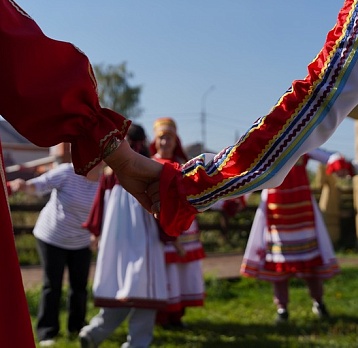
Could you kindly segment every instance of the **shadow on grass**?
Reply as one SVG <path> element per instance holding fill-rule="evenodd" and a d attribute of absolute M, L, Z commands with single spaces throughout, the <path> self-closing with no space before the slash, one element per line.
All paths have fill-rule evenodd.
<path fill-rule="evenodd" d="M 319 338 L 328 335 L 344 336 L 346 333 L 350 335 L 358 330 L 358 317 L 348 316 L 340 316 L 321 321 L 317 319 L 299 322 L 291 321 L 280 325 L 256 324 L 241 325 L 230 322 L 222 322 L 218 324 L 205 320 L 197 321 L 187 329 L 183 330 L 166 330 L 159 328 L 156 329 L 153 347 L 179 347 L 232 348 L 243 347 L 266 348 L 299 347 L 327 347 L 327 343 L 322 339 L 321 343 Z"/>

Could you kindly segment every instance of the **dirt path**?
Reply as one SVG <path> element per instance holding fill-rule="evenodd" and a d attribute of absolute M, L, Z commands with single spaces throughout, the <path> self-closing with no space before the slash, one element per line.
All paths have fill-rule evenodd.
<path fill-rule="evenodd" d="M 222 278 L 235 278 L 239 277 L 239 269 L 242 259 L 242 254 L 209 254 L 203 261 L 203 267 L 204 275 Z M 28 267 L 22 267 L 21 269 L 25 290 L 35 288 L 41 285 L 42 271 L 41 267 L 37 266 L 30 266 Z M 353 266 L 358 268 L 358 256 L 346 257 L 337 257 L 341 266 Z M 90 276 L 91 281 L 93 278 L 95 268 L 95 264 L 92 264 Z M 66 275 L 66 282 L 67 280 L 67 273 Z"/>

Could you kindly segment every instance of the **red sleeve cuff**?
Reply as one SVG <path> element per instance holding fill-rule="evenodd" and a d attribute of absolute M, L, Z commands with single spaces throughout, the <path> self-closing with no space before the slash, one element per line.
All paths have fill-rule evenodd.
<path fill-rule="evenodd" d="M 183 178 L 180 169 L 180 165 L 176 163 L 164 163 L 163 169 L 161 173 L 160 184 L 160 196 L 161 208 L 159 216 L 160 225 L 165 232 L 166 233 L 171 236 L 177 236 L 189 228 L 196 215 L 199 212 L 187 201 L 183 183 Z"/>

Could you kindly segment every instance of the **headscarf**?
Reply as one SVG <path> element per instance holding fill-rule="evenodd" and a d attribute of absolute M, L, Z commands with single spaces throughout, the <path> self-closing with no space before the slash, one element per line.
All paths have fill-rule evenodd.
<path fill-rule="evenodd" d="M 153 125 L 154 139 L 150 144 L 149 148 L 151 157 L 158 153 L 155 144 L 155 139 L 165 134 L 173 134 L 176 138 L 176 145 L 172 157 L 176 162 L 183 163 L 187 162 L 188 158 L 182 146 L 181 141 L 177 134 L 177 127 L 175 122 L 172 118 L 168 117 L 157 118 Z"/>

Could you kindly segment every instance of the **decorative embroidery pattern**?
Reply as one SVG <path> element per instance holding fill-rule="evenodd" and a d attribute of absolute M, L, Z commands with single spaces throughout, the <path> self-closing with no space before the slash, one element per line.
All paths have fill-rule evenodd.
<path fill-rule="evenodd" d="M 203 156 L 199 156 L 183 166 L 181 170 L 185 187 L 186 181 L 204 182 L 198 178 L 204 175 L 208 177 L 205 184 L 198 191 L 188 192 L 186 196 L 189 203 L 199 211 L 204 211 L 219 199 L 238 196 L 257 189 L 276 174 L 324 120 L 342 91 L 358 58 L 357 49 L 357 37 L 358 33 L 357 18 L 357 1 L 350 3 L 351 8 L 349 13 L 344 17 L 342 15 L 341 34 L 334 38 L 337 33 L 332 34 L 331 42 L 325 46 L 308 68 L 310 73 L 305 79 L 296 81 L 279 100 L 269 114 L 257 120 L 249 130 L 240 138 L 236 144 L 225 149 L 215 156 L 211 164 L 205 167 Z M 189 184 L 190 188 L 194 185 Z"/>

